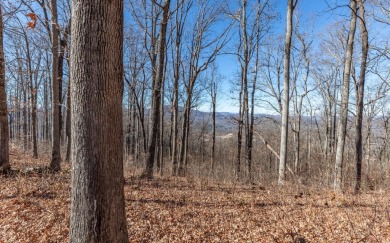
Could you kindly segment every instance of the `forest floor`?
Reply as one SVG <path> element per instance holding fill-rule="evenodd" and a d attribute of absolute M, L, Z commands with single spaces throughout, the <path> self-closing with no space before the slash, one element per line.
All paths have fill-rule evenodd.
<path fill-rule="evenodd" d="M 136 177 L 126 173 L 125 195 L 129 238 L 130 242 L 390 242 L 390 196 L 383 192 L 365 192 L 358 196 L 349 194 L 338 195 L 326 190 L 305 188 L 252 185 L 248 186 L 202 180 L 171 177 L 151 180 L 140 180 Z M 12 176 L 0 176 L 0 242 L 67 242 L 69 230 L 70 198 L 70 165 L 64 163 L 62 172 L 58 174 L 41 173 L 36 170 L 27 170 L 30 168 L 48 165 L 49 157 L 34 160 L 29 156 L 14 151 L 11 160 L 13 168 L 22 171 Z"/>

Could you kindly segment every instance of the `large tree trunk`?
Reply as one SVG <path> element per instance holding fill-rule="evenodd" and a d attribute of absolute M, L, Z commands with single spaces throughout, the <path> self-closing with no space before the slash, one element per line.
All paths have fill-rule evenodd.
<path fill-rule="evenodd" d="M 60 100 L 60 82 L 58 72 L 58 68 L 59 58 L 58 54 L 59 34 L 59 30 L 57 24 L 57 0 L 51 0 L 51 20 L 52 24 L 51 28 L 52 32 L 52 153 L 50 167 L 51 171 L 58 171 L 62 168 L 60 167 L 61 157 L 61 153 L 60 140 L 61 136 L 60 123 L 60 111 L 61 107 Z"/>
<path fill-rule="evenodd" d="M 356 130 L 355 139 L 355 154 L 356 172 L 356 176 L 355 193 L 359 192 L 361 187 L 362 167 L 362 161 L 363 151 L 362 140 L 363 108 L 364 95 L 365 81 L 367 61 L 368 51 L 369 47 L 368 40 L 368 32 L 366 27 L 365 16 L 365 11 L 364 4 L 362 0 L 357 0 L 358 6 L 359 6 L 360 20 L 361 37 L 362 45 L 362 49 L 361 64 L 360 69 L 359 82 L 356 86 L 357 100 L 357 109 L 355 126 Z"/>
<path fill-rule="evenodd" d="M 70 242 L 128 242 L 125 212 L 124 195 L 122 104 L 123 90 L 123 0 L 73 0 L 73 7 L 72 17 L 71 74 L 72 128 L 72 153 L 71 160 L 73 165 L 72 176 L 72 193 L 70 231 Z"/>
<path fill-rule="evenodd" d="M 282 185 L 285 183 L 285 172 L 287 160 L 288 133 L 289 108 L 289 95 L 290 89 L 289 91 L 290 75 L 290 58 L 293 22 L 292 19 L 294 9 L 297 2 L 293 3 L 293 0 L 288 0 L 287 13 L 287 23 L 285 40 L 284 61 L 284 84 L 283 97 L 282 120 L 281 132 L 280 151 L 279 170 L 279 174 L 278 183 Z"/>
<path fill-rule="evenodd" d="M 9 133 L 8 122 L 7 101 L 6 89 L 5 74 L 5 62 L 3 44 L 3 27 L 2 10 L 0 5 L 0 169 L 8 170 L 10 168 L 9 157 Z"/>
<path fill-rule="evenodd" d="M 341 96 L 341 103 L 339 112 L 338 133 L 337 145 L 335 166 L 334 189 L 336 191 L 341 191 L 342 187 L 342 179 L 343 161 L 346 132 L 348 116 L 349 89 L 352 60 L 354 43 L 354 39 L 356 27 L 356 21 L 357 17 L 356 15 L 357 7 L 356 0 L 351 0 L 350 3 L 351 13 L 350 28 L 349 32 L 346 52 L 345 57 L 344 69 L 343 80 L 343 88 Z"/>
<path fill-rule="evenodd" d="M 163 82 L 164 74 L 164 65 L 166 50 L 166 37 L 167 25 L 169 17 L 170 0 L 165 0 L 163 7 L 163 12 L 161 22 L 160 35 L 158 55 L 158 69 L 156 75 L 156 79 L 153 86 L 152 99 L 152 106 L 150 122 L 149 140 L 149 144 L 146 157 L 146 167 L 143 173 L 142 172 L 142 177 L 147 178 L 153 178 L 153 168 L 155 157 L 157 137 L 159 132 L 159 123 L 161 95 L 161 87 Z"/>

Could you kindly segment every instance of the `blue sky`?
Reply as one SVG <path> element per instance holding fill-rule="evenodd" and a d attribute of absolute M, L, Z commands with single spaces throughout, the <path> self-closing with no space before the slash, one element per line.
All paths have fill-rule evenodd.
<path fill-rule="evenodd" d="M 298 6 L 295 12 L 298 16 L 300 24 L 300 28 L 304 31 L 312 32 L 313 39 L 317 39 L 320 33 L 327 30 L 325 29 L 333 22 L 340 18 L 344 14 L 349 15 L 349 11 L 347 7 L 341 7 L 331 11 L 330 7 L 336 6 L 336 2 L 333 0 L 299 0 Z M 235 56 L 223 55 L 217 59 L 219 70 L 225 78 L 222 85 L 217 106 L 217 110 L 221 112 L 238 112 L 237 101 L 232 100 L 230 92 L 232 88 L 231 82 L 230 80 L 235 78 L 239 67 Z M 287 0 L 282 0 L 284 1 L 277 0 L 276 10 L 279 14 L 279 17 L 273 31 L 279 35 L 284 35 L 286 24 L 286 18 Z M 199 109 L 203 111 L 210 111 L 210 104 L 206 103 Z M 258 107 L 254 110 L 259 113 L 269 113 L 263 108 Z M 342 4 L 346 4 L 348 2 L 344 0 Z"/>

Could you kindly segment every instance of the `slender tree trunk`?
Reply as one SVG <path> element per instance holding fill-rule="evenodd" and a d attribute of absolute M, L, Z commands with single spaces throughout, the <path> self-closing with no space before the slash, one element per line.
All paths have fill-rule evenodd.
<path fill-rule="evenodd" d="M 20 75 L 23 77 L 21 80 L 23 84 L 23 107 L 22 111 L 23 117 L 23 145 L 24 151 L 27 151 L 28 145 L 28 121 L 27 102 L 27 91 L 26 82 L 23 74 Z M 22 66 L 20 66 L 20 70 L 22 73 Z"/>
<path fill-rule="evenodd" d="M 19 112 L 19 121 L 18 128 L 19 140 L 21 137 L 24 153 L 27 149 L 27 115 L 26 104 L 27 102 L 25 78 L 23 73 L 23 69 L 21 60 L 22 60 L 18 49 L 16 49 L 16 54 L 18 70 L 18 79 L 20 80 L 20 84 L 18 86 L 19 99 L 20 101 L 18 105 L 19 105 L 18 114 Z"/>
<path fill-rule="evenodd" d="M 242 94 L 243 88 L 241 85 L 240 89 L 239 100 L 239 110 L 237 122 L 238 122 L 237 141 L 237 155 L 235 167 L 235 174 L 237 182 L 239 179 L 240 181 L 241 167 L 241 158 L 242 138 L 242 131 L 243 121 Z"/>
<path fill-rule="evenodd" d="M 14 114 L 15 112 L 14 130 L 15 141 L 20 141 L 20 109 L 20 86 L 18 83 L 16 86 L 15 103 L 15 109 Z"/>
<path fill-rule="evenodd" d="M 333 101 L 333 114 L 331 113 L 333 116 L 331 130 L 332 133 L 331 138 L 331 153 L 334 154 L 336 148 L 336 144 L 337 140 L 336 139 L 337 121 L 337 111 L 338 97 L 338 93 L 335 86 L 334 90 Z M 336 85 L 336 81 L 335 79 L 335 83 Z M 337 74 L 336 78 L 338 76 Z"/>
<path fill-rule="evenodd" d="M 174 95 L 172 108 L 173 110 L 172 131 L 172 176 L 176 176 L 178 172 L 178 160 L 177 156 L 178 152 L 178 118 L 179 114 L 178 107 L 178 83 L 179 79 L 178 76 L 174 78 Z"/>
<path fill-rule="evenodd" d="M 70 230 L 69 242 L 107 242 L 124 243 L 128 241 L 125 212 L 123 162 L 123 124 L 122 120 L 123 76 L 123 0 L 73 0 L 73 4 L 72 21 L 71 69 L 72 133 L 72 192 Z"/>
<path fill-rule="evenodd" d="M 7 100 L 6 88 L 5 73 L 5 59 L 4 55 L 3 36 L 3 23 L 2 8 L 0 5 L 0 169 L 6 170 L 10 169 L 9 152 L 9 132 L 8 121 Z"/>
<path fill-rule="evenodd" d="M 301 138 L 300 138 L 301 133 L 300 128 L 301 127 L 300 120 L 300 114 L 297 114 L 298 117 L 297 118 L 298 120 L 295 126 L 295 128 L 296 132 L 294 133 L 295 141 L 295 148 L 294 173 L 299 174 L 300 160 L 300 142 Z"/>
<path fill-rule="evenodd" d="M 10 108 L 14 110 L 9 113 L 9 122 L 8 126 L 9 132 L 9 142 L 12 142 L 14 140 L 15 136 L 14 124 L 15 122 L 15 108 L 14 103 L 12 104 L 12 103 L 14 101 L 16 100 L 14 95 L 14 100 L 12 102 L 11 100 L 11 99 L 7 102 L 11 103 L 12 105 L 11 106 L 12 107 Z M 11 94 L 12 96 L 12 93 Z"/>
<path fill-rule="evenodd" d="M 352 60 L 354 43 L 354 39 L 356 27 L 356 21 L 357 17 L 356 15 L 357 7 L 356 0 L 350 0 L 351 15 L 350 26 L 346 51 L 345 58 L 343 80 L 343 88 L 341 96 L 341 102 L 339 114 L 338 131 L 338 135 L 335 166 L 334 186 L 334 190 L 340 192 L 342 189 L 342 176 L 344 152 L 348 114 L 349 90 L 350 79 Z"/>
<path fill-rule="evenodd" d="M 19 83 L 16 87 L 15 104 L 15 111 L 16 115 L 15 124 L 15 139 L 18 141 L 20 141 L 20 127 L 21 129 L 20 123 L 21 125 L 20 116 L 21 118 L 20 109 L 21 111 L 20 104 L 20 86 Z"/>
<path fill-rule="evenodd" d="M 44 132 L 44 137 L 45 141 L 49 140 L 49 109 L 48 88 L 47 89 L 48 85 L 47 78 L 45 78 L 44 81 L 44 92 L 43 96 L 44 102 L 43 100 L 44 116 L 44 129 L 43 134 Z"/>
<path fill-rule="evenodd" d="M 66 113 L 65 130 L 67 146 L 66 151 L 66 161 L 70 161 L 71 155 L 71 145 L 72 141 L 71 132 L 71 121 L 72 117 L 71 112 L 71 102 L 72 104 L 71 97 L 71 80 L 69 77 L 68 82 L 67 92 L 66 105 Z M 69 48 L 67 52 L 66 51 L 66 56 L 68 67 L 70 67 L 70 53 Z M 69 21 L 66 32 L 66 37 L 67 39 L 70 32 L 70 24 L 71 22 Z M 66 46 L 68 45 L 66 42 Z"/>
<path fill-rule="evenodd" d="M 130 153 L 133 157 L 135 154 L 135 149 L 137 141 L 136 138 L 136 117 L 136 110 L 135 103 L 138 101 L 134 99 L 136 98 L 134 97 L 132 97 L 132 101 L 131 118 L 130 130 L 131 134 L 131 138 Z"/>
<path fill-rule="evenodd" d="M 249 177 L 249 181 L 251 184 L 253 179 L 252 174 L 252 167 L 253 141 L 254 127 L 255 115 L 254 111 L 255 105 L 255 95 L 258 75 L 259 65 L 259 59 L 261 31 L 260 19 L 261 11 L 261 6 L 258 6 L 256 21 L 260 23 L 258 23 L 256 29 L 255 42 L 255 64 L 254 68 L 255 68 L 253 77 L 251 95 L 251 108 L 249 124 L 247 153 L 248 169 Z"/>
<path fill-rule="evenodd" d="M 211 90 L 212 98 L 212 140 L 211 159 L 211 172 L 213 176 L 215 172 L 215 156 L 216 130 L 216 103 L 217 95 L 216 88 L 217 90 L 216 84 L 216 80 L 213 80 L 212 87 L 212 92 Z"/>
<path fill-rule="evenodd" d="M 51 158 L 50 169 L 55 172 L 61 170 L 61 141 L 60 118 L 61 101 L 60 98 L 60 83 L 58 71 L 59 59 L 58 53 L 59 45 L 59 26 L 57 26 L 57 0 L 52 0 L 50 5 L 51 9 L 51 16 L 52 28 L 51 26 L 52 34 L 52 154 Z"/>
<path fill-rule="evenodd" d="M 242 3 L 241 29 L 242 34 L 243 50 L 243 63 L 241 69 L 242 72 L 241 76 L 242 80 L 243 98 L 242 103 L 243 101 L 242 120 L 243 124 L 245 133 L 245 160 L 248 178 L 250 182 L 251 168 L 251 155 L 250 148 L 251 144 L 249 118 L 249 109 L 248 78 L 249 56 L 249 43 L 247 31 L 247 13 L 246 15 L 247 7 L 247 0 L 243 0 Z"/>
<path fill-rule="evenodd" d="M 361 64 L 360 69 L 359 82 L 356 86 L 357 100 L 356 111 L 357 109 L 355 126 L 356 130 L 355 139 L 355 154 L 356 172 L 356 176 L 355 193 L 359 192 L 361 187 L 362 167 L 363 148 L 362 144 L 363 136 L 362 132 L 363 118 L 364 95 L 365 81 L 367 62 L 368 51 L 369 47 L 368 40 L 368 33 L 366 24 L 365 19 L 365 9 L 364 5 L 363 0 L 357 0 L 360 16 L 360 25 L 361 33 L 362 49 Z"/>
<path fill-rule="evenodd" d="M 294 133 L 296 141 L 295 144 L 295 160 L 294 165 L 296 175 L 301 175 L 302 169 L 306 170 L 306 168 L 302 168 L 301 161 L 301 128 L 302 116 L 303 102 L 304 98 L 308 95 L 308 80 L 310 72 L 310 61 L 307 55 L 309 47 L 306 43 L 304 37 L 299 34 L 297 34 L 300 41 L 302 45 L 301 55 L 305 63 L 305 75 L 303 81 L 304 86 L 301 95 L 298 95 L 298 90 L 295 80 L 295 100 L 296 98 L 295 107 L 296 119 Z"/>
<path fill-rule="evenodd" d="M 159 146 L 158 144 L 159 150 L 159 159 L 158 157 L 159 163 L 158 161 L 159 167 L 159 171 L 161 176 L 163 175 L 163 171 L 164 161 L 163 162 L 164 156 L 164 83 L 163 81 L 162 87 L 162 91 L 160 109 L 160 122 L 159 127 L 160 125 L 159 132 Z"/>
<path fill-rule="evenodd" d="M 62 97 L 63 89 L 63 68 L 65 60 L 66 62 L 65 56 L 65 52 L 67 45 L 68 40 L 68 36 L 70 29 L 70 22 L 68 22 L 63 35 L 59 40 L 59 44 L 58 63 L 58 81 L 59 91 L 58 89 L 59 97 L 59 115 L 60 129 L 59 127 L 60 133 L 60 138 L 61 140 L 63 129 L 63 124 L 62 105 L 63 101 Z"/>
<path fill-rule="evenodd" d="M 130 94 L 131 93 L 130 86 L 129 88 L 127 100 L 127 105 L 128 119 L 128 123 L 124 126 L 126 127 L 125 132 L 125 154 L 127 155 L 131 155 L 132 137 L 131 138 L 132 132 L 131 125 L 134 124 L 134 121 L 132 120 L 133 116 L 132 117 L 133 111 L 133 107 L 132 98 Z"/>
<path fill-rule="evenodd" d="M 280 149 L 279 172 L 278 184 L 283 185 L 285 182 L 285 174 L 287 159 L 288 135 L 289 113 L 289 96 L 290 88 L 289 90 L 290 78 L 290 57 L 292 37 L 293 19 L 292 21 L 293 12 L 298 0 L 293 3 L 294 0 L 288 0 L 287 13 L 287 23 L 285 40 L 284 61 L 284 83 L 283 98 L 282 119 L 281 134 Z"/>
<path fill-rule="evenodd" d="M 29 87 L 31 98 L 30 102 L 31 108 L 31 116 L 32 134 L 33 154 L 33 158 L 38 158 L 37 137 L 37 96 L 38 92 L 37 85 L 34 85 L 34 82 L 32 66 L 32 62 L 31 58 L 29 41 L 27 37 L 27 33 L 23 31 L 26 48 L 26 55 L 28 70 L 29 83 Z M 38 61 L 38 65 L 36 66 L 39 66 L 40 61 Z"/>
<path fill-rule="evenodd" d="M 370 117 L 367 122 L 366 129 L 367 129 L 366 142 L 366 162 L 366 168 L 367 166 L 366 173 L 369 174 L 370 174 L 371 160 L 371 143 L 372 125 L 372 118 Z"/>
<path fill-rule="evenodd" d="M 63 82 L 63 68 L 65 59 L 65 55 L 66 41 L 65 37 L 61 38 L 59 38 L 59 46 L 58 51 L 59 49 L 58 58 L 58 83 L 59 105 L 59 109 L 58 114 L 59 112 L 59 118 L 58 118 L 60 125 L 59 129 L 60 133 L 60 140 L 62 136 L 62 129 L 63 125 L 62 117 L 63 119 L 62 110 L 62 105 L 63 101 L 62 97 L 63 89 L 62 90 Z"/>
<path fill-rule="evenodd" d="M 27 104 L 26 102 L 27 108 L 27 150 L 30 150 L 31 148 L 31 141 L 32 143 L 31 134 L 32 134 L 31 129 L 32 128 L 31 123 L 31 113 L 32 115 L 31 108 L 31 98 L 30 89 L 27 87 L 29 86 L 27 82 L 26 85 L 26 93 L 28 98 L 27 99 Z"/>
<path fill-rule="evenodd" d="M 32 111 L 31 115 L 32 123 L 32 134 L 33 152 L 33 158 L 38 158 L 38 151 L 37 140 L 37 136 L 38 130 L 37 132 L 38 127 L 37 120 L 37 91 L 38 93 L 37 87 L 31 89 L 31 97 Z"/>
<path fill-rule="evenodd" d="M 158 68 L 153 88 L 152 95 L 152 101 L 151 120 L 150 118 L 151 124 L 149 134 L 149 144 L 146 157 L 146 167 L 143 173 L 142 172 L 142 177 L 147 178 L 153 178 L 153 168 L 155 157 L 157 137 L 158 136 L 159 122 L 161 95 L 161 87 L 163 82 L 164 74 L 164 65 L 166 50 L 166 37 L 167 25 L 169 17 L 170 4 L 170 0 L 165 0 L 163 7 L 163 12 L 161 21 L 160 34 L 159 46 L 158 55 Z"/>
<path fill-rule="evenodd" d="M 254 101 L 255 97 L 256 83 L 257 75 L 255 75 L 252 86 L 251 97 L 251 110 L 249 124 L 248 138 L 247 149 L 247 165 L 248 169 L 249 183 L 252 183 L 253 179 L 252 170 L 252 166 L 253 142 L 253 138 L 254 122 L 255 118 L 254 109 Z M 257 69 L 257 65 L 256 63 L 256 67 Z"/>
<path fill-rule="evenodd" d="M 179 110 L 178 106 L 179 92 L 180 67 L 180 62 L 179 64 L 180 58 L 180 46 L 179 48 L 180 43 L 177 39 L 176 42 L 176 46 L 175 44 L 176 52 L 176 60 L 174 68 L 174 81 L 173 92 L 174 92 L 173 96 L 172 113 L 173 111 L 172 128 L 172 175 L 176 176 L 178 173 L 178 156 L 177 158 L 178 152 L 178 124 Z M 177 36 L 177 38 L 181 38 L 178 35 Z"/>
<path fill-rule="evenodd" d="M 182 137 L 181 141 L 182 141 L 180 152 L 179 162 L 178 175 L 181 176 L 185 176 L 187 167 L 187 156 L 189 132 L 189 124 L 191 107 L 192 95 L 192 91 L 188 92 L 187 93 L 187 100 L 184 109 L 183 119 L 182 128 Z"/>
<path fill-rule="evenodd" d="M 68 161 L 70 160 L 71 152 L 71 97 L 70 93 L 71 87 L 71 82 L 69 79 L 68 84 L 67 98 L 66 111 L 67 111 L 66 118 L 66 134 L 67 142 L 66 157 L 66 161 Z"/>
<path fill-rule="evenodd" d="M 173 86 L 172 119 L 172 150 L 171 154 L 172 160 L 172 175 L 176 176 L 178 173 L 178 152 L 179 148 L 178 143 L 178 136 L 179 138 L 178 130 L 179 108 L 178 109 L 179 93 L 179 83 L 181 72 L 180 68 L 181 66 L 181 50 L 182 36 L 185 22 L 187 14 L 184 10 L 185 5 L 176 0 L 175 23 L 175 32 L 174 47 L 172 50 L 174 58 L 172 58 L 173 68 L 174 82 Z"/>

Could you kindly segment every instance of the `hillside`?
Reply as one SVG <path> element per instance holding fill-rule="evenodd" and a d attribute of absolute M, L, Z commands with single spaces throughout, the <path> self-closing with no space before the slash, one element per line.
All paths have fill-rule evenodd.
<path fill-rule="evenodd" d="M 206 180 L 173 177 L 148 180 L 139 180 L 135 171 L 131 168 L 126 168 L 125 185 L 126 215 L 130 242 L 386 242 L 390 242 L 389 196 L 383 192 L 369 192 L 356 196 L 349 194 L 337 195 L 329 191 L 316 188 L 308 188 L 300 186 L 280 187 L 273 185 L 255 185 L 247 186 L 236 184 Z M 70 207 L 70 165 L 65 163 L 63 172 L 55 175 L 25 169 L 48 164 L 48 156 L 40 160 L 33 160 L 18 151 L 13 151 L 12 162 L 14 168 L 23 171 L 12 175 L 0 177 L 0 242 L 68 242 Z"/>

